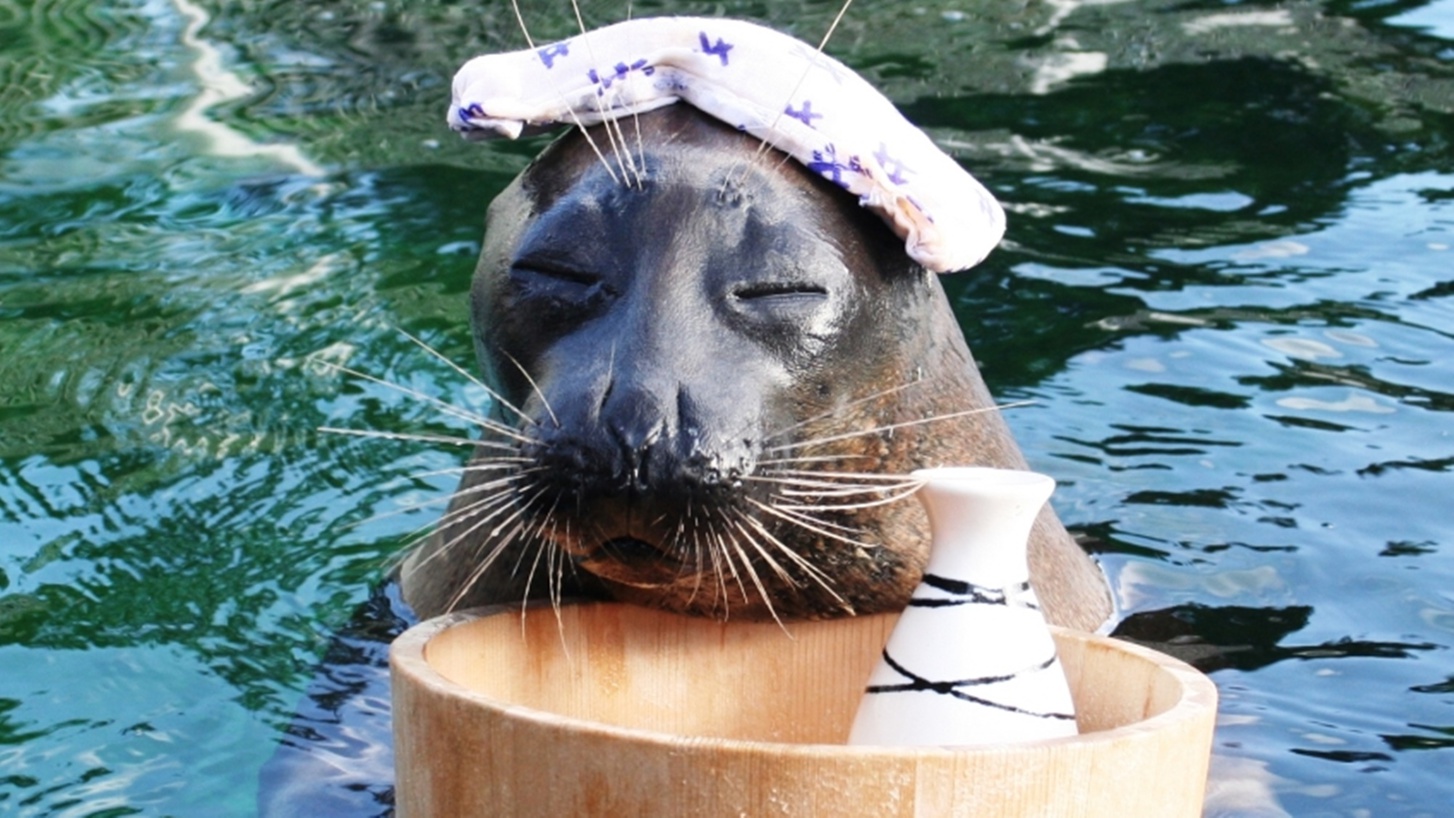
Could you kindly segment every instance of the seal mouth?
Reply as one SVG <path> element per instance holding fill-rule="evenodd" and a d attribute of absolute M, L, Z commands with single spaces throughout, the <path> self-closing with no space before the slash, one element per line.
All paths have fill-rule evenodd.
<path fill-rule="evenodd" d="M 590 554 L 579 562 L 582 567 L 601 578 L 621 584 L 641 588 L 657 588 L 674 585 L 680 581 L 684 567 L 679 558 L 654 543 L 632 536 L 620 536 L 604 540 L 593 548 Z"/>
<path fill-rule="evenodd" d="M 655 546 L 636 537 L 624 536 L 610 539 L 600 544 L 597 550 L 607 557 L 628 565 L 646 563 L 659 563 L 668 556 Z"/>

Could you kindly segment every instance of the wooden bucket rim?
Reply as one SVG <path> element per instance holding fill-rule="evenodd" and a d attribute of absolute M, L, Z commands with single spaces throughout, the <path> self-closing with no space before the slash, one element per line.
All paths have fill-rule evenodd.
<path fill-rule="evenodd" d="M 1170 675 L 1180 688 L 1180 696 L 1167 710 L 1146 719 L 1105 730 L 1030 742 L 990 743 L 965 747 L 922 747 L 779 742 L 709 736 L 693 736 L 635 727 L 628 727 L 571 716 L 494 698 L 448 678 L 427 661 L 426 650 L 430 640 L 447 630 L 489 617 L 520 612 L 520 606 L 489 606 L 456 611 L 418 623 L 396 638 L 390 649 L 390 664 L 394 674 L 410 676 L 415 685 L 443 692 L 505 718 L 531 722 L 540 727 L 578 735 L 591 735 L 680 753 L 725 752 L 811 758 L 947 758 L 982 754 L 1035 756 L 1050 750 L 1093 752 L 1108 749 L 1104 745 L 1155 740 L 1156 734 L 1216 713 L 1218 698 L 1216 686 L 1207 676 L 1181 660 L 1144 646 L 1113 638 L 1057 626 L 1049 626 L 1057 642 L 1066 639 L 1133 656 Z M 620 606 L 624 603 L 590 601 L 571 604 L 581 606 Z"/>

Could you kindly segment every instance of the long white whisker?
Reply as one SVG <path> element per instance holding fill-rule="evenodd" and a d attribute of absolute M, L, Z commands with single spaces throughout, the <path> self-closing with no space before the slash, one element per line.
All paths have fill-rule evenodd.
<path fill-rule="evenodd" d="M 778 476 L 812 478 L 841 478 L 857 480 L 875 480 L 884 482 L 901 483 L 913 481 L 908 475 L 887 473 L 867 472 L 849 472 L 782 469 L 771 471 L 772 476 Z M 829 485 L 843 485 L 840 483 L 829 483 Z"/>
<path fill-rule="evenodd" d="M 779 578 L 794 588 L 799 587 L 798 583 L 784 567 L 780 565 L 746 528 L 741 524 L 740 520 L 733 519 L 731 523 L 768 564 L 772 567 Z M 765 606 L 773 619 L 778 625 L 780 629 L 792 639 L 792 635 L 774 608 L 771 598 L 762 588 L 761 583 L 757 583 Z M 754 581 L 756 576 L 754 571 Z"/>
<path fill-rule="evenodd" d="M 639 113 L 633 108 L 632 116 L 637 146 L 637 151 L 639 159 L 639 167 L 637 179 L 639 189 L 644 189 L 645 178 L 647 169 L 643 138 L 641 130 Z M 632 19 L 632 2 L 627 2 L 626 17 L 628 21 Z"/>
<path fill-rule="evenodd" d="M 752 498 L 747 498 L 749 502 L 764 511 L 788 522 L 823 536 L 852 545 L 868 548 L 877 548 L 878 546 L 843 536 L 830 530 L 811 518 L 804 519 L 805 515 L 795 514 L 789 512 L 776 506 L 766 504 Z"/>
<path fill-rule="evenodd" d="M 628 177 L 628 187 L 633 180 L 638 189 L 643 189 L 642 174 L 636 163 L 635 157 L 631 152 L 627 138 L 619 118 L 610 118 L 604 123 L 608 129 L 614 128 L 615 136 L 614 143 L 619 145 L 618 162 L 622 163 L 622 169 L 623 177 Z M 619 97 L 621 91 L 617 90 L 613 93 Z"/>
<path fill-rule="evenodd" d="M 849 604 L 831 585 L 831 580 L 826 574 L 771 533 L 761 522 L 755 518 L 748 516 L 747 521 L 789 559 L 805 571 L 814 582 L 851 613 L 853 609 Z"/>
<path fill-rule="evenodd" d="M 542 527 L 539 539 L 541 549 L 548 549 L 547 577 L 548 583 L 548 594 L 560 634 L 564 636 L 564 627 L 562 611 L 562 602 L 564 582 L 564 563 L 566 556 L 554 543 L 554 537 L 557 527 L 557 522 L 552 515 L 546 515 L 552 519 L 550 536 L 546 536 Z"/>
<path fill-rule="evenodd" d="M 502 350 L 502 354 L 512 363 L 525 379 L 540 400 L 542 405 L 551 418 L 552 422 L 557 429 L 561 426 L 558 418 L 545 395 L 527 369 L 513 356 Z"/>
<path fill-rule="evenodd" d="M 804 505 L 788 506 L 781 504 L 775 504 L 774 508 L 792 518 L 791 522 L 796 525 L 806 523 L 826 529 L 842 532 L 846 535 L 855 535 L 864 533 L 861 528 L 820 518 L 809 513 L 818 510 L 813 507 Z M 853 540 L 844 540 L 860 545 L 868 544 Z"/>
<path fill-rule="evenodd" d="M 323 365 L 353 376 L 388 388 L 406 396 L 416 398 L 438 408 L 444 414 L 458 418 L 507 437 L 516 437 L 521 440 L 525 440 L 517 431 L 497 421 L 467 410 L 462 409 L 441 399 L 384 379 L 334 363 L 323 361 Z"/>
<path fill-rule="evenodd" d="M 803 455 L 780 458 L 758 460 L 757 465 L 762 466 L 797 465 L 824 462 L 840 462 L 850 460 L 862 460 L 873 459 L 872 455 L 833 454 L 835 455 Z M 772 473 L 779 473 L 786 470 L 772 469 Z"/>
<path fill-rule="evenodd" d="M 805 440 L 794 443 L 771 447 L 765 450 L 771 452 L 786 451 L 804 447 L 846 440 L 873 434 L 879 434 L 899 429 L 933 423 L 981 413 L 1030 405 L 1034 401 L 1022 401 L 1007 404 L 964 410 L 931 417 L 892 424 L 820 438 Z"/>
<path fill-rule="evenodd" d="M 767 132 L 774 131 L 814 67 L 814 63 L 810 61 L 796 82 L 767 128 Z M 816 50 L 820 56 L 848 10 L 853 0 L 845 0 Z M 770 149 L 776 149 L 776 145 L 772 143 L 764 136 L 760 140 L 751 162 L 743 164 L 743 175 L 745 176 L 747 168 L 761 160 Z M 791 156 L 784 151 L 777 165 L 781 166 L 791 160 Z"/>
<path fill-rule="evenodd" d="M 818 511 L 845 511 L 858 510 L 892 504 L 912 496 L 918 491 L 922 484 L 917 482 L 907 488 L 893 495 L 875 500 L 858 503 L 797 505 L 787 504 L 779 504 L 778 509 L 804 509 Z"/>
<path fill-rule="evenodd" d="M 744 479 L 760 482 L 770 482 L 781 487 L 775 490 L 778 496 L 799 498 L 850 497 L 862 495 L 880 495 L 906 488 L 918 488 L 919 482 L 906 480 L 889 485 L 879 485 L 822 481 L 812 481 L 798 478 L 782 479 L 750 476 Z"/>
<path fill-rule="evenodd" d="M 446 540 L 420 562 L 420 567 L 425 566 L 444 553 L 465 542 L 470 536 L 509 509 L 519 504 L 521 498 L 514 492 L 498 492 L 459 509 L 453 510 L 438 522 L 441 529 L 457 521 L 474 520 L 467 528 Z M 479 519 L 473 519 L 482 514 Z"/>
<path fill-rule="evenodd" d="M 539 547 L 535 549 L 534 557 L 531 561 L 531 566 L 526 578 L 524 589 L 521 600 L 521 612 L 522 626 L 527 613 L 530 599 L 530 589 L 533 583 L 536 572 L 542 558 L 546 556 L 547 548 Z M 523 560 L 527 549 L 521 548 L 521 560 Z M 547 575 L 550 567 L 547 563 Z"/>
<path fill-rule="evenodd" d="M 818 50 L 821 54 L 852 4 L 853 0 L 846 0 L 840 9 L 832 23 L 820 42 Z"/>
<path fill-rule="evenodd" d="M 536 50 L 535 44 L 529 32 L 519 6 L 518 0 L 511 0 L 511 4 L 521 31 L 525 38 L 528 46 L 532 51 Z"/>
<path fill-rule="evenodd" d="M 579 118 L 575 110 L 567 104 L 566 109 L 575 125 L 585 139 L 605 170 L 615 183 L 620 184 L 621 182 L 593 139 L 586 127 Z M 533 51 L 537 50 L 533 40 L 529 33 L 517 0 L 511 0 L 514 12 L 522 33 L 525 37 L 528 47 Z M 568 102 L 557 88 L 553 88 L 559 100 L 564 103 Z"/>
<path fill-rule="evenodd" d="M 731 543 L 741 561 L 743 570 L 748 576 L 773 620 L 782 628 L 783 624 L 773 607 L 771 599 L 758 573 L 753 565 L 750 557 L 736 537 L 731 537 Z M 785 573 L 781 567 L 764 554 L 764 559 L 778 571 Z M 761 554 L 764 550 L 749 536 L 748 541 Z M 744 587 L 744 595 L 747 593 Z"/>
<path fill-rule="evenodd" d="M 492 399 L 508 409 L 527 423 L 535 423 L 532 418 L 503 397 L 499 392 L 488 385 L 472 373 L 460 366 L 420 339 L 401 328 L 396 328 L 402 335 L 467 379 L 470 383 L 486 392 Z"/>
<path fill-rule="evenodd" d="M 601 116 L 603 129 L 611 146 L 614 157 L 621 172 L 621 178 L 618 182 L 630 187 L 630 174 L 622 157 L 622 148 L 612 128 L 613 118 L 607 116 L 604 98 L 605 85 L 596 96 L 597 113 Z M 594 52 L 588 31 L 585 25 L 578 0 L 571 0 L 577 23 L 591 63 L 599 74 L 602 68 Z"/>
<path fill-rule="evenodd" d="M 456 496 L 484 491 L 496 491 L 517 478 L 511 477 L 472 487 L 467 490 L 451 495 L 443 495 L 425 500 L 401 503 L 397 508 L 376 514 L 362 520 L 343 524 L 342 528 L 346 530 L 404 514 L 448 503 Z M 435 524 L 431 522 L 423 526 L 427 528 Z"/>
<path fill-rule="evenodd" d="M 528 601 L 530 588 L 533 583 L 534 575 L 542 553 L 549 551 L 552 555 L 556 549 L 549 546 L 544 533 L 547 522 L 554 526 L 553 517 L 554 512 L 560 501 L 558 494 L 548 511 L 542 515 L 538 515 L 534 525 L 534 531 L 524 532 L 527 537 L 542 545 L 537 550 L 536 557 L 532 562 L 532 566 L 526 580 L 524 598 Z M 550 579 L 549 575 L 553 558 L 547 558 L 547 587 L 549 587 Z"/>
<path fill-rule="evenodd" d="M 813 481 L 801 478 L 793 478 L 773 481 L 769 478 L 763 478 L 764 482 L 774 482 L 780 487 L 776 491 L 779 496 L 788 497 L 852 497 L 862 495 L 880 495 L 905 489 L 913 490 L 919 487 L 921 481 L 905 478 L 891 484 L 870 484 L 827 481 Z"/>
<path fill-rule="evenodd" d="M 632 117 L 636 140 L 639 160 L 639 168 L 637 172 L 638 189 L 644 189 L 644 182 L 646 170 L 646 162 L 643 139 L 641 130 L 639 113 L 633 108 Z M 630 21 L 633 16 L 632 3 L 628 1 L 626 8 L 626 21 Z"/>
<path fill-rule="evenodd" d="M 500 541 L 491 549 L 490 553 L 471 570 L 460 587 L 447 603 L 445 607 L 446 612 L 453 611 L 456 607 L 484 576 L 504 552 L 513 543 L 508 539 Z"/>
<path fill-rule="evenodd" d="M 865 495 L 880 497 L 889 492 L 895 491 L 897 487 L 873 486 L 832 490 L 819 488 L 813 489 L 781 489 L 776 493 L 783 498 L 850 498 Z M 910 493 L 919 488 L 918 484 L 905 484 Z M 819 506 L 823 507 L 840 508 L 839 506 Z"/>
<path fill-rule="evenodd" d="M 528 472 L 516 472 L 498 478 L 457 490 L 453 496 L 467 498 L 485 494 L 492 494 L 507 488 L 528 478 Z M 540 469 L 534 469 L 530 471 L 540 471 Z"/>
<path fill-rule="evenodd" d="M 482 578 L 484 574 L 515 541 L 523 530 L 524 526 L 517 521 L 546 490 L 542 488 L 536 494 L 522 502 L 513 503 L 516 507 L 514 513 L 502 520 L 484 540 L 489 541 L 499 537 L 512 522 L 515 526 L 499 540 L 490 553 L 470 574 L 467 580 L 445 608 L 451 611 Z"/>
<path fill-rule="evenodd" d="M 773 475 L 747 475 L 743 479 L 747 481 L 773 484 L 786 487 L 780 491 L 785 495 L 849 495 L 867 493 L 877 493 L 894 490 L 900 487 L 918 485 L 918 481 L 905 476 L 893 475 L 893 482 L 883 481 L 876 484 L 829 479 L 819 480 L 796 476 L 781 477 Z M 873 479 L 869 474 L 864 478 Z M 844 475 L 845 480 L 851 475 Z"/>
<path fill-rule="evenodd" d="M 509 539 L 513 539 L 524 527 L 524 523 L 520 519 L 538 499 L 548 491 L 548 487 L 542 486 L 532 495 L 519 503 L 515 512 L 501 521 L 488 535 L 486 539 L 492 539 L 500 535 L 506 526 L 511 524 L 515 526 L 510 535 Z M 512 570 L 512 576 L 516 575 Z"/>
<path fill-rule="evenodd" d="M 499 536 L 506 542 L 519 542 L 523 544 L 528 536 L 526 521 L 519 519 L 518 515 L 512 515 L 512 520 L 504 521 L 492 536 Z M 518 551 L 516 560 L 510 571 L 511 578 L 517 578 L 530 549 L 521 546 Z M 536 559 L 532 561 L 532 566 L 527 575 L 526 584 L 527 593 L 535 568 L 538 564 L 540 553 L 537 549 Z M 503 530 L 507 523 L 511 526 L 508 531 Z"/>
<path fill-rule="evenodd" d="M 820 421 L 870 402 L 884 398 L 925 383 L 924 379 L 894 386 L 853 400 L 845 404 L 831 408 L 773 432 L 765 437 L 765 441 L 777 438 L 813 423 Z"/>
<path fill-rule="evenodd" d="M 743 515 L 735 515 L 726 522 L 745 537 L 747 541 L 778 578 L 789 585 L 797 586 L 795 578 L 764 548 L 742 523 L 740 517 Z M 768 595 L 763 591 L 764 599 Z"/>
<path fill-rule="evenodd" d="M 691 533 L 691 548 L 692 570 L 694 581 L 689 595 L 684 605 L 690 606 L 697 598 L 702 589 L 703 583 L 703 577 L 706 567 L 704 561 L 700 538 L 699 539 L 694 526 Z M 678 525 L 674 536 L 673 547 L 686 551 L 688 527 L 687 522 L 693 515 L 690 496 L 687 501 L 686 512 L 678 521 Z M 686 570 L 686 560 L 683 560 L 683 569 Z"/>
<path fill-rule="evenodd" d="M 823 54 L 829 40 L 847 12 L 853 0 L 846 0 L 835 17 L 816 50 L 819 55 Z M 788 97 L 789 104 L 798 91 L 812 69 L 811 62 Z M 778 161 L 779 168 L 791 160 L 791 156 L 785 153 Z M 786 112 L 786 105 L 784 111 L 779 113 L 771 127 L 776 128 L 777 123 Z M 759 147 L 759 153 L 765 153 L 764 147 Z"/>
<path fill-rule="evenodd" d="M 712 538 L 708 536 L 705 543 L 706 554 L 710 564 L 712 576 L 716 578 L 719 595 L 719 599 L 725 613 L 730 607 L 725 573 L 723 572 L 720 557 L 713 545 Z M 692 522 L 692 535 L 695 549 L 699 555 L 703 547 L 703 531 L 709 531 L 710 522 L 699 515 L 697 510 L 689 508 L 689 517 Z M 699 556 L 699 568 L 701 561 Z"/>
<path fill-rule="evenodd" d="M 528 530 L 531 526 L 524 520 L 516 520 L 513 527 L 504 537 L 504 542 L 522 542 L 515 564 L 511 569 L 510 577 L 516 577 L 529 551 L 530 543 L 535 544 L 534 557 L 530 561 L 530 567 L 525 580 L 521 601 L 521 616 L 523 628 L 530 600 L 530 591 L 543 556 L 546 560 L 547 582 L 547 597 L 552 593 L 550 576 L 555 550 L 543 537 L 545 521 L 554 510 L 555 504 L 544 517 L 538 517 L 532 531 Z M 531 507 L 542 494 L 538 493 L 525 502 L 522 512 Z M 557 619 L 557 627 L 561 626 L 557 605 Z M 559 502 L 559 496 L 555 502 Z"/>
<path fill-rule="evenodd" d="M 510 452 L 519 451 L 517 446 L 496 441 L 484 440 L 457 436 L 399 432 L 388 432 L 373 430 L 336 427 L 319 427 L 318 431 L 325 433 L 385 440 L 397 440 L 415 442 L 443 444 L 457 446 L 469 446 Z"/>
<path fill-rule="evenodd" d="M 721 531 L 714 525 L 711 529 L 710 533 L 715 542 L 721 557 L 728 570 L 728 572 L 742 594 L 745 600 L 748 596 L 747 589 L 740 575 L 735 561 Z"/>
<path fill-rule="evenodd" d="M 467 519 L 475 514 L 485 514 L 479 525 L 486 526 L 492 520 L 511 506 L 516 499 L 514 493 L 500 493 L 474 503 L 466 514 L 464 509 L 459 509 L 457 513 L 445 514 L 452 520 Z M 471 532 L 466 532 L 448 539 L 441 543 L 419 562 L 419 568 L 425 567 L 447 552 L 454 551 L 455 547 L 466 541 Z M 433 530 L 440 530 L 446 520 L 440 520 Z"/>
<path fill-rule="evenodd" d="M 411 473 L 406 478 L 410 480 L 416 480 L 442 476 L 450 476 L 495 471 L 518 470 L 522 474 L 540 471 L 540 467 L 528 469 L 519 469 L 519 464 L 531 462 L 529 458 L 519 457 L 490 457 L 487 462 L 481 462 L 477 459 L 471 461 L 465 465 Z"/>

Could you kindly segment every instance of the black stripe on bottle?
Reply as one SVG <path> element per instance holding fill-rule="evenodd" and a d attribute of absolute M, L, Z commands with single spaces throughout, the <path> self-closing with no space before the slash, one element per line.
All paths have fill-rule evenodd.
<path fill-rule="evenodd" d="M 1052 711 L 1045 712 L 1033 711 L 970 694 L 959 688 L 991 684 L 1008 681 L 1025 674 L 1049 669 L 1056 661 L 1055 655 L 1037 665 L 1007 674 L 950 681 L 932 681 L 914 674 L 892 659 L 885 650 L 882 657 L 887 665 L 909 681 L 905 683 L 886 685 L 868 685 L 866 693 L 920 692 L 920 691 L 952 696 L 958 699 L 989 707 L 1043 719 L 1064 720 L 1073 720 L 1075 715 Z"/>
<path fill-rule="evenodd" d="M 909 606 L 918 607 L 946 607 L 970 604 L 1012 605 L 1039 611 L 1039 604 L 1023 598 L 1030 590 L 1029 582 L 1022 582 L 1008 589 L 991 588 L 932 574 L 925 574 L 922 580 L 923 584 L 954 595 L 954 598 L 923 597 L 914 597 L 908 602 Z M 1012 590 L 1014 595 L 1007 594 L 1006 590 Z"/>

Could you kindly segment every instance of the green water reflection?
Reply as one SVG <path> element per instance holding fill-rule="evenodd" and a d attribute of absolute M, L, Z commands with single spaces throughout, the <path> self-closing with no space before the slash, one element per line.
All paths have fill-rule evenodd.
<path fill-rule="evenodd" d="M 542 144 L 463 145 L 441 126 L 449 74 L 472 53 L 523 45 L 507 3 L 0 2 L 0 812 L 34 815 L 250 815 L 257 775 L 326 641 L 433 507 L 376 517 L 446 493 L 461 452 L 321 436 L 320 425 L 443 431 L 458 428 L 424 404 L 330 369 L 340 362 L 451 400 L 482 403 L 482 395 L 394 331 L 404 327 L 461 362 L 472 356 L 464 299 L 485 204 Z M 828 49 L 872 78 L 1007 202 L 1009 238 L 983 267 L 947 282 L 963 325 L 997 395 L 1038 402 L 1009 416 L 1032 463 L 1062 481 L 1055 503 L 1069 523 L 1094 535 L 1132 635 L 1200 650 L 1224 694 L 1223 751 L 1266 765 L 1291 815 L 1444 816 L 1454 796 L 1446 771 L 1454 748 L 1454 584 L 1447 507 L 1454 452 L 1454 208 L 1454 2 L 1072 2 L 855 3 Z M 633 3 L 631 14 L 728 12 L 818 40 L 837 3 Z M 568 4 L 525 4 L 537 39 L 570 34 Z M 623 20 L 626 3 L 587 3 L 588 22 Z"/>

